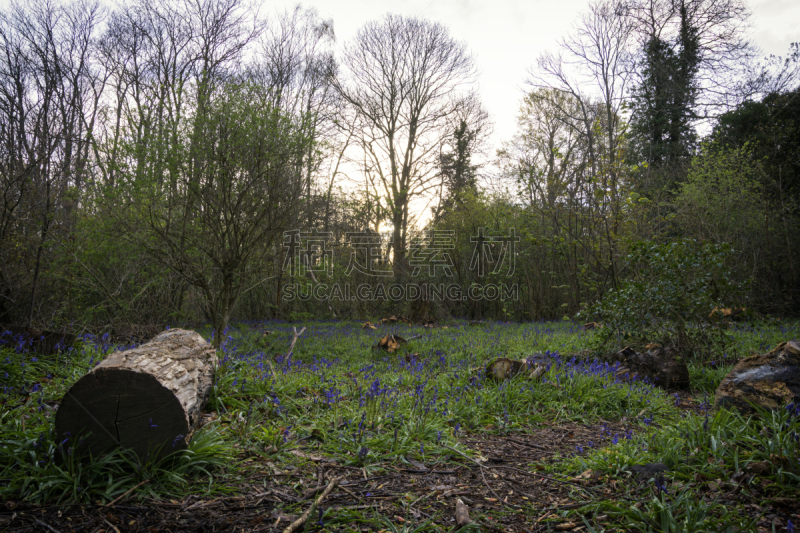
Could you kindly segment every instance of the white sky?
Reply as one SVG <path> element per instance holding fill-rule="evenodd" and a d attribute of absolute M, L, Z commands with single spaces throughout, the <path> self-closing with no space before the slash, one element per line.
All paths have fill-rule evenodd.
<path fill-rule="evenodd" d="M 493 143 L 496 148 L 514 135 L 517 110 L 522 97 L 528 70 L 543 51 L 556 49 L 558 39 L 569 32 L 578 15 L 589 4 L 589 0 L 436 0 L 306 0 L 301 5 L 316 8 L 322 18 L 333 20 L 338 48 L 350 40 L 365 22 L 381 18 L 387 12 L 422 16 L 444 24 L 450 29 L 452 36 L 467 43 L 468 48 L 474 56 L 479 70 L 479 87 L 483 103 L 495 125 Z M 786 55 L 791 42 L 800 41 L 800 0 L 749 0 L 753 12 L 751 38 L 765 54 Z"/>
<path fill-rule="evenodd" d="M 378 19 L 388 12 L 425 17 L 446 25 L 454 38 L 465 41 L 477 64 L 479 89 L 483 104 L 495 126 L 489 154 L 514 135 L 516 124 L 516 115 L 529 71 L 542 51 L 556 50 L 558 40 L 569 32 L 579 13 L 585 10 L 591 0 L 306 0 L 301 2 L 303 7 L 315 7 L 323 19 L 333 19 L 338 49 L 349 41 L 365 22 Z M 750 37 L 764 54 L 786 55 L 791 42 L 800 41 L 800 0 L 746 0 L 752 9 Z M 266 13 L 291 9 L 297 0 L 264 0 L 262 7 Z M 0 9 L 7 7 L 11 0 L 0 0 Z M 100 0 L 104 5 L 113 6 L 115 0 Z"/>
<path fill-rule="evenodd" d="M 388 12 L 426 17 L 446 25 L 456 39 L 465 41 L 477 64 L 479 73 L 479 88 L 483 104 L 495 126 L 492 144 L 496 147 L 513 136 L 515 129 L 515 118 L 522 95 L 528 70 L 543 51 L 556 49 L 558 39 L 569 32 L 578 15 L 589 4 L 589 0 L 301 0 L 302 7 L 315 7 L 323 19 L 333 19 L 338 48 L 350 40 L 365 22 L 378 19 Z M 786 55 L 792 42 L 800 42 L 800 0 L 745 0 L 752 10 L 750 37 L 765 54 Z M 293 0 L 283 2 L 264 0 L 263 7 L 267 13 L 292 8 L 297 2 Z M 7 7 L 11 0 L 0 0 L 0 9 Z M 115 0 L 99 0 L 106 5 L 113 5 Z"/>

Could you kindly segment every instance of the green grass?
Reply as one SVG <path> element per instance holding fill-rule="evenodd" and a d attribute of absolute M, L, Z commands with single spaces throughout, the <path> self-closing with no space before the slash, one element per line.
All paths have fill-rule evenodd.
<path fill-rule="evenodd" d="M 195 435 L 189 448 L 154 464 L 116 453 L 80 463 L 68 449 L 79 445 L 78 437 L 64 443 L 53 431 L 53 408 L 70 385 L 114 348 L 90 337 L 66 354 L 45 358 L 7 348 L 0 351 L 0 374 L 4 382 L 0 404 L 0 497 L 40 502 L 108 502 L 137 486 L 130 498 L 143 500 L 236 492 L 254 471 L 263 471 L 265 462 L 301 465 L 306 460 L 290 453 L 300 440 L 319 443 L 317 453 L 373 474 L 390 462 L 429 461 L 452 455 L 446 446 L 471 455 L 461 438 L 466 434 L 499 436 L 530 432 L 543 423 L 595 424 L 624 419 L 638 428 L 626 434 L 602 433 L 545 466 L 550 475 L 572 477 L 591 468 L 607 480 L 628 479 L 631 465 L 661 461 L 671 468 L 667 494 L 652 494 L 652 483 L 641 488 L 645 503 L 633 511 L 629 504 L 600 500 L 561 515 L 581 517 L 605 514 L 616 527 L 649 531 L 723 531 L 732 526 L 752 530 L 749 519 L 703 497 L 711 480 L 727 480 L 753 463 L 771 462 L 758 487 L 766 496 L 800 490 L 800 459 L 797 440 L 798 422 L 786 410 L 747 419 L 725 410 L 698 415 L 677 407 L 672 396 L 643 383 L 619 383 L 608 363 L 583 361 L 569 354 L 583 353 L 592 336 L 570 322 L 471 325 L 461 322 L 436 330 L 398 324 L 363 330 L 358 323 L 308 322 L 289 362 L 281 359 L 291 340 L 292 323 L 238 323 L 227 330 L 217 381 L 207 408 L 219 417 Z M 800 337 L 799 325 L 774 323 L 734 328 L 720 360 L 733 360 L 770 349 L 783 340 Z M 547 352 L 554 356 L 554 363 L 538 382 L 519 377 L 499 384 L 486 380 L 481 371 L 487 360 L 499 356 L 517 357 Z M 690 366 L 694 396 L 713 402 L 713 391 L 732 365 L 713 369 L 699 362 Z M 387 332 L 415 338 L 397 355 L 371 348 Z M 383 518 L 354 512 L 361 520 L 392 532 Z M 406 531 L 438 530 L 434 522 L 408 525 Z M 330 519 L 337 523 L 348 519 L 344 510 Z M 602 527 L 587 519 L 588 526 L 600 532 Z M 199 329 L 209 339 L 210 330 Z"/>

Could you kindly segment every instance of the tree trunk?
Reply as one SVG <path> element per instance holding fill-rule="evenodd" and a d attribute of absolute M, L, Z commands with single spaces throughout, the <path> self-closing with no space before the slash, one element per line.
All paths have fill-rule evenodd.
<path fill-rule="evenodd" d="M 151 341 L 131 350 L 114 352 L 73 385 L 65 395 L 57 412 L 55 422 L 58 439 L 69 438 L 70 447 L 74 438 L 85 439 L 78 452 L 90 451 L 94 457 L 118 446 L 136 453 L 140 460 L 156 459 L 187 446 L 189 433 L 196 423 L 213 385 L 213 376 L 216 365 L 216 352 L 197 332 L 178 329 L 172 329 L 158 335 Z"/>

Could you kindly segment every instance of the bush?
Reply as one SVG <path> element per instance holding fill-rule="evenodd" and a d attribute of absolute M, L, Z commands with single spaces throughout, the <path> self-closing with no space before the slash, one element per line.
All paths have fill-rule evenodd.
<path fill-rule="evenodd" d="M 693 352 L 698 356 L 704 350 L 708 352 L 726 341 L 724 330 L 727 326 L 726 321 L 711 314 L 713 310 L 734 306 L 740 302 L 743 286 L 732 280 L 732 273 L 727 264 L 733 252 L 728 244 L 699 244 L 693 240 L 682 240 L 666 244 L 640 242 L 633 245 L 626 260 L 632 276 L 618 288 L 610 292 L 600 301 L 586 311 L 586 316 L 599 318 L 605 325 L 595 337 L 601 347 L 616 339 L 618 345 L 652 342 L 673 346 L 683 352 Z"/>

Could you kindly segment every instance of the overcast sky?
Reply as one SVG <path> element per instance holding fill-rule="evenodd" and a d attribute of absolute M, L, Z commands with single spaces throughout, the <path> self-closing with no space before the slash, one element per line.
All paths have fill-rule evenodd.
<path fill-rule="evenodd" d="M 540 53 L 548 49 L 555 49 L 557 41 L 569 31 L 577 16 L 589 4 L 588 0 L 309 0 L 301 3 L 307 7 L 315 7 L 323 18 L 332 19 L 339 47 L 349 40 L 365 22 L 379 18 L 388 12 L 409 15 L 420 15 L 447 25 L 453 37 L 465 41 L 477 62 L 482 100 L 495 125 L 494 143 L 497 148 L 501 141 L 509 139 L 515 132 L 515 119 L 528 71 Z M 800 41 L 800 0 L 751 0 L 750 5 L 753 11 L 751 37 L 765 54 L 787 55 L 790 42 Z"/>
<path fill-rule="evenodd" d="M 514 135 L 515 119 L 528 71 L 540 54 L 549 49 L 555 50 L 558 39 L 569 32 L 578 15 L 589 4 L 588 0 L 306 0 L 300 5 L 316 8 L 323 19 L 333 19 L 338 48 L 350 40 L 365 22 L 381 18 L 386 12 L 421 16 L 446 24 L 453 37 L 466 42 L 469 50 L 475 57 L 479 72 L 479 88 L 483 103 L 495 125 L 494 146 Z M 748 0 L 753 12 L 751 38 L 765 54 L 786 55 L 792 42 L 800 42 L 800 0 Z M 264 0 L 263 7 L 268 12 L 292 8 L 296 1 Z M 0 7 L 9 6 L 9 0 L 0 0 Z M 102 4 L 113 5 L 114 0 L 101 0 Z"/>
<path fill-rule="evenodd" d="M 381 18 L 386 12 L 421 16 L 446 24 L 454 38 L 465 41 L 477 64 L 479 73 L 479 88 L 483 103 L 494 124 L 493 144 L 495 148 L 513 136 L 515 129 L 515 118 L 525 85 L 528 70 L 543 51 L 556 49 L 558 39 L 567 34 L 590 0 L 305 0 L 300 5 L 316 8 L 322 18 L 333 20 L 338 48 L 350 40 L 365 22 Z M 752 11 L 750 37 L 765 54 L 786 55 L 792 42 L 800 42 L 800 0 L 748 0 Z M 264 0 L 263 7 L 267 13 L 293 8 L 297 1 Z M 10 0 L 0 0 L 0 8 L 8 7 Z M 114 5 L 114 0 L 100 0 L 105 5 Z"/>

